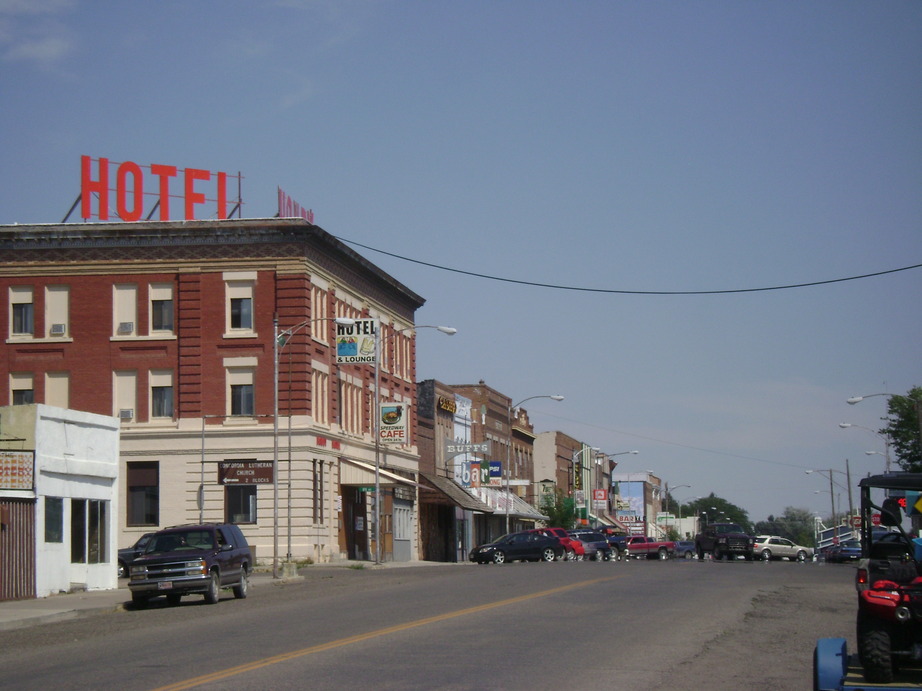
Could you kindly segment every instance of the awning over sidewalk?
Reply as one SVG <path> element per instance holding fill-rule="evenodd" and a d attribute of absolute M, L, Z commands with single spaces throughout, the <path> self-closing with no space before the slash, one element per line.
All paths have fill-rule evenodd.
<path fill-rule="evenodd" d="M 370 485 L 375 483 L 375 470 L 374 465 L 345 457 L 340 457 L 340 485 Z M 379 468 L 379 485 L 384 486 L 392 486 L 398 483 L 431 491 L 431 487 L 426 486 L 392 472 Z"/>
<path fill-rule="evenodd" d="M 547 520 L 548 516 L 541 514 L 538 510 L 516 495 L 501 488 L 485 487 L 464 488 L 472 495 L 485 503 L 492 508 L 495 514 L 506 514 L 508 509 L 509 516 L 527 520 L 542 521 Z"/>
<path fill-rule="evenodd" d="M 475 512 L 484 513 L 492 513 L 495 511 L 491 507 L 473 496 L 467 492 L 459 485 L 452 480 L 448 478 L 422 473 L 419 474 L 424 484 L 430 484 L 437 492 L 451 503 L 463 509 Z"/>

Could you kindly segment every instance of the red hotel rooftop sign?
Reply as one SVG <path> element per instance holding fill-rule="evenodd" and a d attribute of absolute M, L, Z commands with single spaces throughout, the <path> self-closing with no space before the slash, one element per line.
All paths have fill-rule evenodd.
<path fill-rule="evenodd" d="M 213 216 L 222 220 L 227 218 L 227 178 L 238 179 L 238 192 L 234 204 L 240 205 L 239 182 L 241 176 L 192 168 L 179 169 L 175 166 L 156 164 L 142 166 L 130 161 L 111 164 L 116 167 L 112 176 L 109 159 L 104 158 L 94 159 L 88 156 L 81 156 L 81 214 L 84 219 L 93 218 L 92 203 L 94 194 L 98 199 L 96 217 L 100 220 L 109 220 L 110 194 L 115 197 L 116 215 L 123 221 L 137 221 L 142 217 L 145 196 L 156 197 L 161 221 L 170 221 L 170 199 L 181 199 L 183 203 L 184 220 L 195 220 L 195 212 L 197 207 L 208 202 L 214 203 L 215 209 Z M 145 192 L 145 178 L 150 182 L 150 188 L 157 191 Z M 182 194 L 173 193 L 173 189 L 181 189 Z M 97 164 L 95 174 L 92 166 L 95 160 Z M 210 197 L 206 196 L 206 192 L 214 195 Z"/>

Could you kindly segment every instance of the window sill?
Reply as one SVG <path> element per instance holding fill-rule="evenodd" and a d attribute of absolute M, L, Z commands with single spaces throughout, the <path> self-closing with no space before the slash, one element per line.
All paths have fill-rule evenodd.
<path fill-rule="evenodd" d="M 6 344 L 12 345 L 33 344 L 64 343 L 73 343 L 73 337 L 57 337 L 39 338 L 14 336 L 6 340 Z"/>

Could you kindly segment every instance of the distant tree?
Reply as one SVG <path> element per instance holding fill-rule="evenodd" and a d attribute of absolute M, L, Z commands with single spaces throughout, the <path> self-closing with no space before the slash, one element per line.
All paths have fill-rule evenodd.
<path fill-rule="evenodd" d="M 922 387 L 912 387 L 905 396 L 890 396 L 888 403 L 888 416 L 882 419 L 888 424 L 881 429 L 880 433 L 888 436 L 899 466 L 906 472 L 922 472 Z"/>
<path fill-rule="evenodd" d="M 723 498 L 718 497 L 712 492 L 709 496 L 696 499 L 687 503 L 682 506 L 683 515 L 690 516 L 697 515 L 700 519 L 706 517 L 708 523 L 723 522 L 737 523 L 747 531 L 752 531 L 752 525 L 748 516 L 748 512 Z"/>
<path fill-rule="evenodd" d="M 755 534 L 774 535 L 787 538 L 800 545 L 812 545 L 814 541 L 814 524 L 813 515 L 806 509 L 787 507 L 783 515 L 779 517 L 770 515 L 766 521 L 760 521 L 755 524 L 754 529 Z"/>
<path fill-rule="evenodd" d="M 552 493 L 545 494 L 542 498 L 539 508 L 543 514 L 548 516 L 547 525 L 550 527 L 558 527 L 566 529 L 571 529 L 575 526 L 576 520 L 576 506 L 573 498 L 565 496 L 564 492 L 558 488 Z"/>

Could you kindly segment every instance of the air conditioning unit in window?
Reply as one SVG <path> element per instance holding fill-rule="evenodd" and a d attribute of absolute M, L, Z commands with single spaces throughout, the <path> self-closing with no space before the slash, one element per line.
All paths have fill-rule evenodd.
<path fill-rule="evenodd" d="M 118 324 L 117 334 L 129 334 L 133 333 L 134 329 L 134 322 L 122 322 Z"/>
<path fill-rule="evenodd" d="M 61 336 L 65 335 L 66 331 L 66 325 L 62 323 L 56 323 L 51 325 L 50 332 L 50 336 Z"/>
<path fill-rule="evenodd" d="M 134 409 L 119 409 L 119 418 L 122 420 L 129 420 L 133 419 L 134 415 Z"/>

